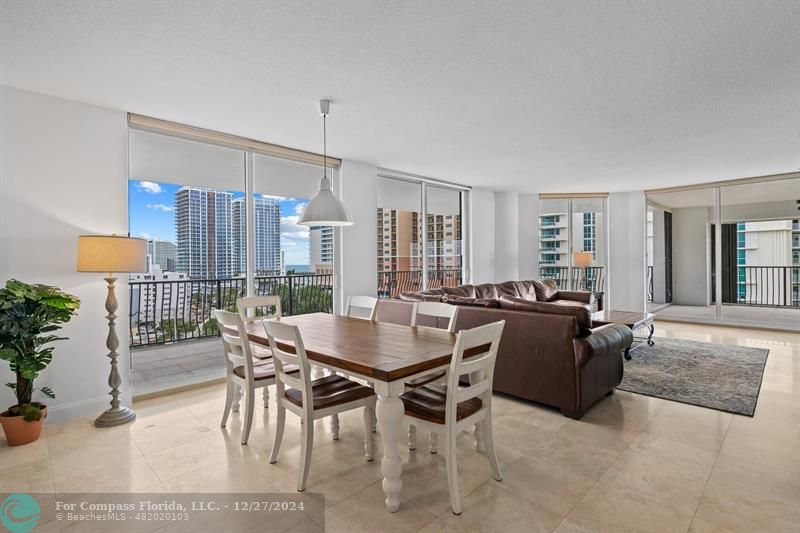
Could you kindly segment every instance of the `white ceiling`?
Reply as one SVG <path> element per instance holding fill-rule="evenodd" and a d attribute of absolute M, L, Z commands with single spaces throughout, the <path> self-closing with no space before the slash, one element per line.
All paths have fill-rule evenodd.
<path fill-rule="evenodd" d="M 335 100 L 329 126 L 329 150 L 336 155 L 399 170 L 500 190 L 547 192 L 635 190 L 798 170 L 800 159 L 800 1 L 581 2 L 506 1 L 498 2 L 314 1 L 310 2 L 224 1 L 121 2 L 0 0 L 0 65 L 4 84 L 314 151 L 322 149 L 317 100 L 326 96 Z"/>

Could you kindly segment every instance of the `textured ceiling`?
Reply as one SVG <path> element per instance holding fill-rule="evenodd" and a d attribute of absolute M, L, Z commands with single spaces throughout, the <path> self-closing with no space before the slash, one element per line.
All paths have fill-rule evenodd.
<path fill-rule="evenodd" d="M 559 192 L 633 190 L 798 170 L 800 159 L 800 2 L 723 1 L 657 2 L 392 2 L 270 2 L 266 1 L 70 2 L 0 0 L 0 65 L 4 84 L 309 150 L 322 148 L 316 100 L 327 96 L 335 101 L 329 127 L 329 150 L 336 155 L 395 169 L 500 190 Z"/>

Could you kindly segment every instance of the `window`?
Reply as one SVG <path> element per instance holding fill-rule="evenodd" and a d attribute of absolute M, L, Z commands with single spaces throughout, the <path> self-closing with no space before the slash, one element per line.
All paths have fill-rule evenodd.
<path fill-rule="evenodd" d="M 555 279 L 559 287 L 567 289 L 587 288 L 597 291 L 603 290 L 604 280 L 605 247 L 604 242 L 604 217 L 605 197 L 579 198 L 540 198 L 539 233 L 539 276 Z M 593 264 L 585 269 L 572 266 L 573 255 L 577 252 L 592 252 Z"/>
<path fill-rule="evenodd" d="M 378 176 L 377 234 L 377 267 L 378 271 L 377 296 L 383 298 L 393 297 L 402 292 L 445 286 L 456 286 L 463 283 L 464 259 L 464 227 L 462 223 L 462 190 L 423 182 Z M 423 198 L 426 208 L 423 212 Z"/>

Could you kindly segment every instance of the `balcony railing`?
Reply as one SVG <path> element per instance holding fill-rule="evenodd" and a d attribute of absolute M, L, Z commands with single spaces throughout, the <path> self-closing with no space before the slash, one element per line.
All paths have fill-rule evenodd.
<path fill-rule="evenodd" d="M 377 293 L 379 298 L 392 298 L 398 295 L 402 292 L 413 292 L 422 290 L 423 282 L 422 270 L 406 270 L 404 271 L 390 271 L 378 272 L 377 286 L 378 288 Z M 439 270 L 428 270 L 428 288 L 437 288 L 445 286 L 457 286 L 462 284 L 462 269 L 439 269 Z"/>
<path fill-rule="evenodd" d="M 218 332 L 213 314 L 214 309 L 236 311 L 236 300 L 246 295 L 246 283 L 244 278 L 218 279 L 129 282 L 130 304 L 129 322 L 131 347 L 135 347 L 208 337 L 218 336 Z M 281 297 L 283 314 L 288 315 L 316 312 L 332 312 L 333 275 L 328 274 L 305 274 L 299 275 L 254 277 L 255 295 L 277 295 Z"/>
<path fill-rule="evenodd" d="M 569 274 L 570 267 L 564 266 L 540 266 L 540 278 L 550 278 L 555 280 L 559 289 L 566 290 L 577 290 L 581 289 L 583 272 L 584 269 L 579 267 L 572 267 L 572 271 L 571 282 Z M 604 267 L 600 266 L 586 267 L 586 283 L 587 289 L 596 292 L 602 292 L 604 281 Z"/>
<path fill-rule="evenodd" d="M 740 289 L 737 295 L 737 303 L 745 305 L 779 307 L 795 307 L 800 308 L 800 266 L 737 266 L 737 285 Z"/>

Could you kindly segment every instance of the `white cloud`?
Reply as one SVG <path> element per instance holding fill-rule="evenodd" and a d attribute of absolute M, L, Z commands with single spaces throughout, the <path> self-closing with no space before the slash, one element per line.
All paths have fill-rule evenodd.
<path fill-rule="evenodd" d="M 298 215 L 302 215 L 303 211 L 307 205 L 307 202 L 301 202 L 295 205 L 295 213 Z"/>
<path fill-rule="evenodd" d="M 139 237 L 147 240 L 153 240 L 153 236 L 148 233 L 144 232 L 140 232 L 139 235 Z"/>
<path fill-rule="evenodd" d="M 151 194 L 159 194 L 163 191 L 160 185 L 157 183 L 149 181 L 139 181 L 138 184 L 139 189 Z"/>
<path fill-rule="evenodd" d="M 296 199 L 295 198 L 270 195 L 265 194 L 261 196 L 266 199 L 272 199 L 280 201 L 296 201 Z"/>
<path fill-rule="evenodd" d="M 295 215 L 291 215 L 293 216 L 281 217 L 280 229 L 282 237 L 286 239 L 303 240 L 309 240 L 309 228 L 298 224 L 299 216 Z"/>
<path fill-rule="evenodd" d="M 171 212 L 174 210 L 173 207 L 163 204 L 147 204 L 146 207 L 150 209 L 163 211 L 164 212 Z"/>

